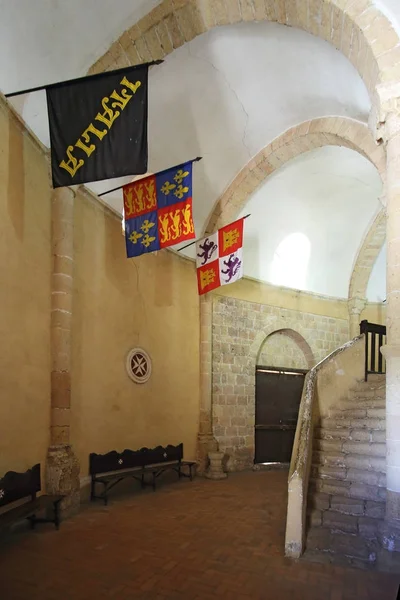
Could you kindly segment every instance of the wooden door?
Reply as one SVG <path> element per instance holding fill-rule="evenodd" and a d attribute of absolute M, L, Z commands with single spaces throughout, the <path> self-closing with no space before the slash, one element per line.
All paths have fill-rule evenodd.
<path fill-rule="evenodd" d="M 299 409 L 306 371 L 293 369 L 281 370 L 258 366 L 256 370 L 256 399 L 255 422 L 255 463 L 290 463 Z"/>

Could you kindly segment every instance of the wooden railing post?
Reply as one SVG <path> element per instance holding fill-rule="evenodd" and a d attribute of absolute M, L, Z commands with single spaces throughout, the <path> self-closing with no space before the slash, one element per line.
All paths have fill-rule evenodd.
<path fill-rule="evenodd" d="M 365 334 L 365 381 L 368 381 L 368 374 L 384 374 L 385 372 L 383 362 L 383 357 L 381 353 L 381 347 L 385 342 L 384 338 L 386 338 L 386 326 L 377 324 L 370 323 L 366 320 L 363 320 L 360 324 L 360 334 Z M 378 350 L 378 367 L 376 370 L 376 353 Z"/>

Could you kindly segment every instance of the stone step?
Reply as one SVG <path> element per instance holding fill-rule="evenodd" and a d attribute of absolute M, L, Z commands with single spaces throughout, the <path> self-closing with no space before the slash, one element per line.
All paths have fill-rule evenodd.
<path fill-rule="evenodd" d="M 343 409 L 339 407 L 329 409 L 329 418 L 335 418 L 339 419 L 343 418 L 348 419 L 358 419 L 369 418 L 386 419 L 386 412 L 385 407 L 373 407 L 347 408 Z"/>
<path fill-rule="evenodd" d="M 312 495 L 315 492 L 323 493 L 333 496 L 337 495 L 346 497 L 357 498 L 364 500 L 370 500 L 379 502 L 386 500 L 386 488 L 368 484 L 346 480 L 330 479 L 314 479 L 310 478 L 309 490 Z"/>
<path fill-rule="evenodd" d="M 386 430 L 386 418 L 373 417 L 349 418 L 343 413 L 339 416 L 331 417 L 322 417 L 319 422 L 320 427 L 328 429 L 345 428 L 350 428 L 374 430 Z"/>
<path fill-rule="evenodd" d="M 361 441 L 337 439 L 320 439 L 316 438 L 313 447 L 316 451 L 324 451 L 347 454 L 353 454 L 377 457 L 386 457 L 386 445 L 385 443 Z"/>
<path fill-rule="evenodd" d="M 338 495 L 332 495 L 319 492 L 309 493 L 307 508 L 309 512 L 313 512 L 318 511 L 322 512 L 328 510 L 343 514 L 382 520 L 385 516 L 385 501 L 374 501 Z"/>
<path fill-rule="evenodd" d="M 374 570 L 377 568 L 383 570 L 389 570 L 386 566 L 387 562 L 383 562 L 385 559 L 381 559 L 378 551 L 376 561 L 370 562 L 367 560 L 336 554 L 329 551 L 325 551 L 311 550 L 306 548 L 302 558 L 308 562 L 312 562 L 325 565 L 330 564 L 336 566 L 367 571 Z M 400 569 L 399 569 L 398 565 L 400 561 L 393 561 L 390 567 L 392 572 L 398 573 Z M 378 567 L 375 565 L 381 565 Z"/>
<path fill-rule="evenodd" d="M 372 408 L 385 408 L 386 404 L 385 398 L 364 398 L 361 396 L 355 396 L 355 397 L 344 399 L 340 401 L 337 407 L 338 408 L 343 410 L 365 408 L 365 409 Z"/>
<path fill-rule="evenodd" d="M 385 386 L 386 380 L 386 375 L 380 375 L 376 374 L 374 375 L 369 375 L 366 382 L 363 380 L 359 381 L 352 386 L 352 389 L 356 389 L 365 390 L 374 389 L 378 387 Z"/>
<path fill-rule="evenodd" d="M 311 466 L 311 479 L 333 479 L 358 483 L 363 483 L 370 485 L 386 488 L 386 475 L 382 472 L 336 466 L 328 466 L 317 464 Z"/>
<path fill-rule="evenodd" d="M 372 399 L 373 398 L 385 398 L 386 394 L 386 384 L 381 385 L 372 387 L 371 386 L 367 387 L 358 386 L 353 388 L 349 390 L 348 394 L 348 398 L 360 397 Z"/>
<path fill-rule="evenodd" d="M 386 434 L 384 430 L 376 430 L 370 431 L 366 429 L 353 429 L 345 427 L 341 428 L 331 429 L 319 428 L 315 428 L 314 433 L 314 439 L 337 439 L 357 441 L 372 442 L 386 443 Z"/>
<path fill-rule="evenodd" d="M 327 510 L 323 511 L 317 510 L 312 510 L 307 516 L 307 522 L 310 527 L 322 527 L 330 530 L 334 532 L 349 533 L 360 536 L 368 540 L 374 540 L 378 541 L 382 533 L 384 524 L 382 519 L 367 517 L 360 515 L 347 514 L 332 510 Z"/>
<path fill-rule="evenodd" d="M 367 540 L 359 536 L 343 533 L 336 532 L 323 527 L 314 527 L 309 530 L 306 541 L 306 546 L 307 550 L 334 553 L 362 560 L 369 563 L 373 564 L 376 560 L 377 553 L 379 549 L 377 542 L 373 540 Z"/>
<path fill-rule="evenodd" d="M 315 464 L 319 464 L 329 466 L 335 466 L 359 469 L 365 470 L 378 471 L 384 473 L 386 472 L 386 457 L 379 457 L 356 454 L 345 454 L 337 452 L 313 450 L 312 463 Z"/>

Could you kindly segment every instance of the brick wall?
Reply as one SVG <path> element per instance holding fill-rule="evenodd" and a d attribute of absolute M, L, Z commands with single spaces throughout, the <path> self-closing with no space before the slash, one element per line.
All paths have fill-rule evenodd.
<path fill-rule="evenodd" d="M 237 470 L 251 467 L 254 459 L 255 389 L 255 366 L 259 358 L 281 345 L 277 356 L 280 362 L 287 359 L 288 364 L 276 366 L 293 366 L 293 360 L 298 361 L 299 351 L 303 354 L 303 363 L 310 367 L 349 339 L 348 322 L 342 319 L 337 319 L 230 298 L 214 296 L 213 302 L 212 333 L 213 359 L 212 376 L 213 384 L 213 430 L 221 450 L 230 456 L 226 467 L 230 470 Z M 265 341 L 272 333 L 283 330 L 285 335 L 275 335 Z"/>

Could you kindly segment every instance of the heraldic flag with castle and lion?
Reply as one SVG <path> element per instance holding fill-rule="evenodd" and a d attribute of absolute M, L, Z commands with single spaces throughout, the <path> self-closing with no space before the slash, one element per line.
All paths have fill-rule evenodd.
<path fill-rule="evenodd" d="M 128 258 L 134 257 L 162 249 L 194 238 L 195 234 L 192 216 L 192 161 L 190 161 L 136 181 L 123 187 L 125 227 L 126 248 Z"/>
<path fill-rule="evenodd" d="M 201 240 L 196 243 L 196 258 L 198 289 L 200 295 L 204 294 L 223 285 L 235 282 L 243 276 L 243 262 L 242 257 L 243 235 L 243 229 L 244 217 L 220 229 L 215 233 Z"/>

